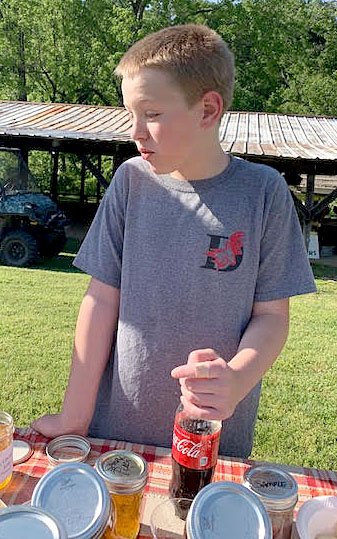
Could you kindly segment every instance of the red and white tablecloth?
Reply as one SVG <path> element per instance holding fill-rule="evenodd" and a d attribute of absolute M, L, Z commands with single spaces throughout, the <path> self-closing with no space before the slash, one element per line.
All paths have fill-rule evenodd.
<path fill-rule="evenodd" d="M 112 449 L 126 449 L 131 450 L 141 455 L 146 459 L 149 469 L 149 479 L 145 491 L 142 513 L 142 525 L 140 535 L 141 539 L 151 537 L 149 526 L 149 515 L 157 503 L 168 496 L 168 488 L 171 472 L 171 455 L 170 450 L 158 447 L 133 444 L 108 440 L 89 438 L 91 445 L 91 451 L 87 462 L 92 465 L 101 454 Z M 24 440 L 30 443 L 33 449 L 33 454 L 27 461 L 14 467 L 13 481 L 0 494 L 3 501 L 8 505 L 21 504 L 30 500 L 34 487 L 42 475 L 52 468 L 47 459 L 45 449 L 49 440 L 29 428 L 16 428 L 15 438 Z M 337 472 L 333 471 L 287 466 L 281 466 L 292 474 L 298 484 L 299 492 L 299 500 L 295 511 L 295 515 L 304 501 L 312 497 L 320 495 L 337 495 Z M 215 474 L 215 481 L 223 480 L 241 483 L 244 471 L 250 466 L 256 464 L 256 461 L 219 457 Z"/>

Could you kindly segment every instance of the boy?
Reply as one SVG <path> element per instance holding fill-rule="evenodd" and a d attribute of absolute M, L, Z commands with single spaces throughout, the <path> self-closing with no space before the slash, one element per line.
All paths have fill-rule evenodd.
<path fill-rule="evenodd" d="M 72 368 L 61 414 L 42 417 L 33 424 L 34 428 L 47 436 L 73 433 L 171 447 L 174 414 L 180 397 L 188 413 L 196 417 L 225 420 L 219 454 L 248 458 L 251 451 L 262 376 L 279 355 L 288 335 L 288 298 L 293 295 L 314 292 L 315 288 L 298 221 L 286 183 L 274 169 L 232 157 L 224 153 L 219 143 L 218 129 L 222 114 L 230 105 L 233 90 L 234 68 L 232 55 L 219 35 L 205 26 L 185 25 L 164 29 L 139 41 L 124 54 L 116 73 L 121 76 L 124 104 L 132 121 L 132 136 L 140 153 L 119 168 L 102 202 L 89 232 L 75 260 L 75 265 L 91 275 L 92 279 L 81 306 L 76 329 Z"/>

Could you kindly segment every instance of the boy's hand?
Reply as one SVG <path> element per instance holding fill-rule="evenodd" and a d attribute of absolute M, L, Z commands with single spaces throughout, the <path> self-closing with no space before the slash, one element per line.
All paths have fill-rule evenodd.
<path fill-rule="evenodd" d="M 181 401 L 187 414 L 193 417 L 197 417 L 201 419 L 216 420 L 223 420 L 229 418 L 233 413 L 238 403 L 242 397 L 238 386 L 240 386 L 237 373 L 212 349 L 193 350 L 189 355 L 187 364 L 177 367 L 171 371 L 171 376 L 176 379 L 179 379 L 182 393 Z"/>
<path fill-rule="evenodd" d="M 63 414 L 54 414 L 52 415 L 45 415 L 32 422 L 31 426 L 32 428 L 46 437 L 50 438 L 54 438 L 61 435 L 68 434 L 78 434 L 86 437 L 87 432 L 87 428 L 73 425 L 67 422 Z"/>

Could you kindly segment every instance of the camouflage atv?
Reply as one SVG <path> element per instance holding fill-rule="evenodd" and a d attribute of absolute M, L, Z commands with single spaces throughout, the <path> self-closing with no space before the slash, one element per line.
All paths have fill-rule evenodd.
<path fill-rule="evenodd" d="M 35 181 L 24 162 L 19 151 L 0 148 L 0 263 L 11 266 L 28 266 L 36 262 L 39 256 L 52 256 L 58 254 L 66 242 L 65 227 L 66 221 L 64 213 L 60 211 L 55 203 L 47 196 L 38 191 Z"/>

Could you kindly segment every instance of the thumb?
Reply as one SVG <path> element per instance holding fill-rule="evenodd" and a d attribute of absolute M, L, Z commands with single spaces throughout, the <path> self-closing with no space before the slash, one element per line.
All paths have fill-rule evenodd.
<path fill-rule="evenodd" d="M 174 368 L 171 372 L 171 376 L 174 378 L 211 378 L 210 371 L 211 362 L 216 359 L 219 358 L 219 354 L 215 350 L 211 349 L 202 349 L 198 350 L 194 350 L 189 354 L 187 364 Z"/>

